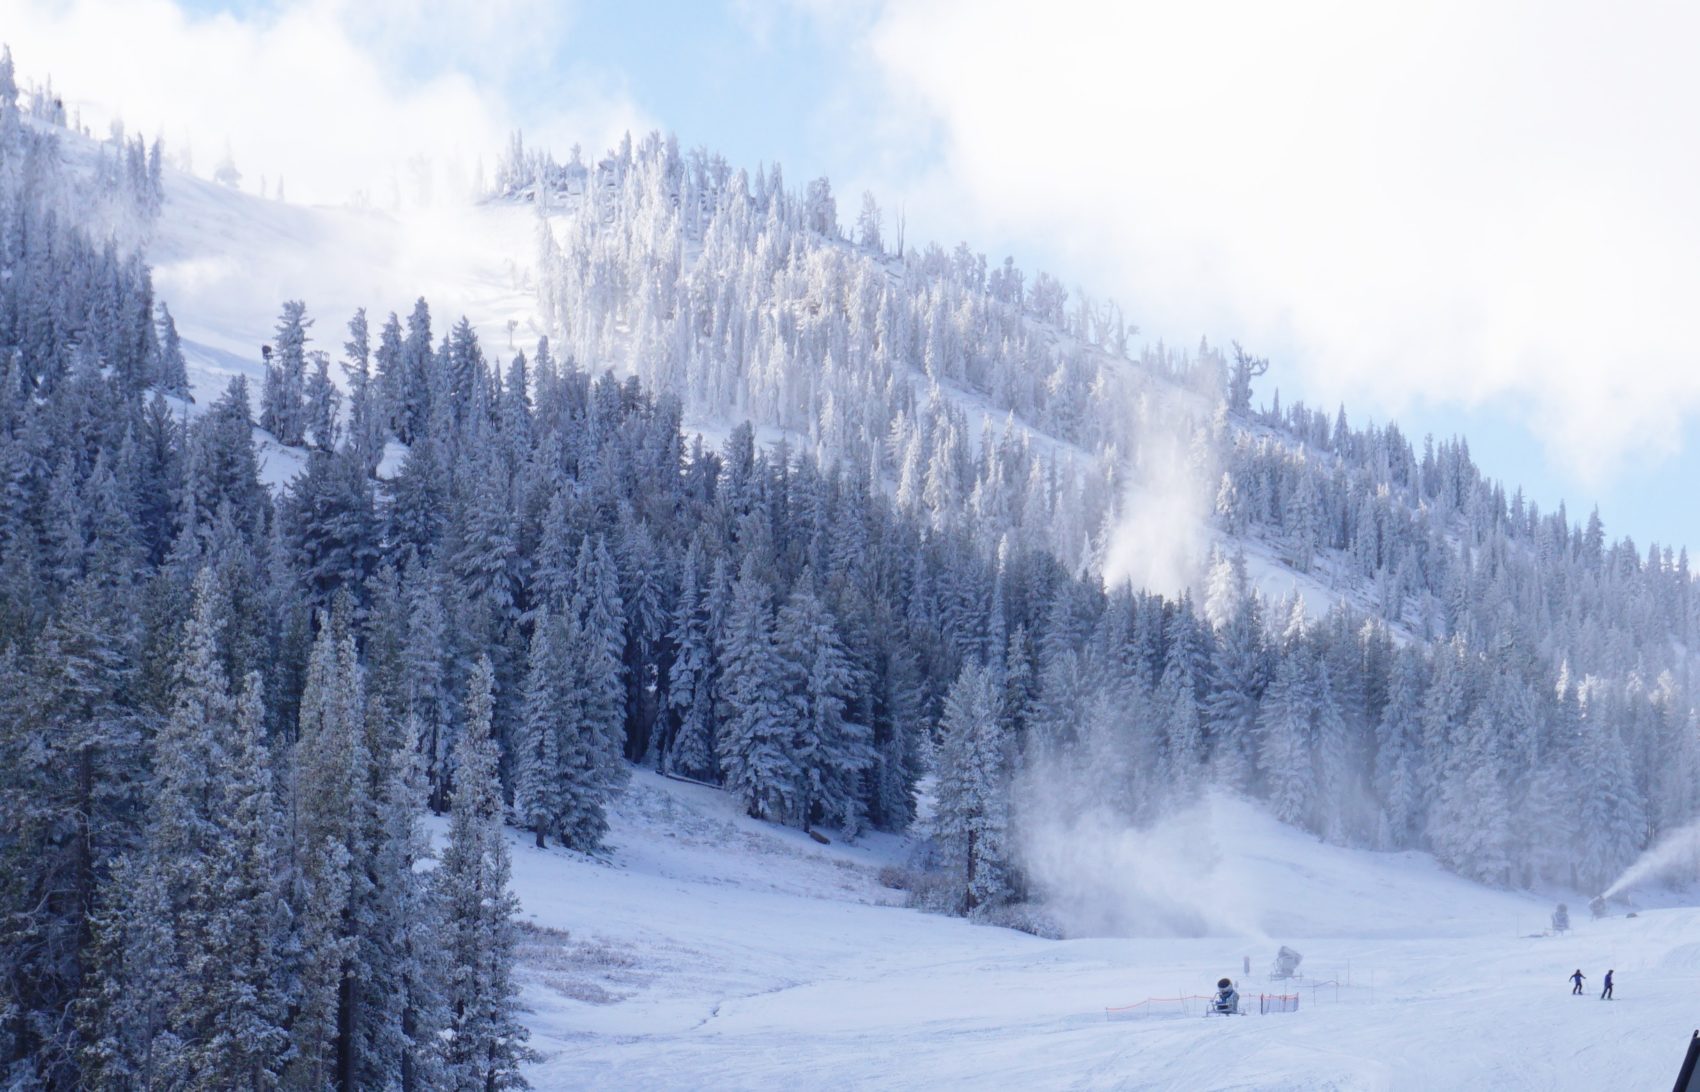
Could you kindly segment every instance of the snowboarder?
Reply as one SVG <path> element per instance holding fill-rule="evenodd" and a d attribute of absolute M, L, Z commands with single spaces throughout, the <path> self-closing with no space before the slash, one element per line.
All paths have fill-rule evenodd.
<path fill-rule="evenodd" d="M 1218 983 L 1218 993 L 1213 1002 L 1213 1012 L 1220 1014 L 1239 1014 L 1239 996 L 1231 981 L 1227 978 L 1221 978 Z"/>
<path fill-rule="evenodd" d="M 1614 970 L 1608 970 L 1604 978 L 1604 988 L 1601 995 L 1601 999 L 1612 999 L 1613 983 Z"/>
<path fill-rule="evenodd" d="M 1573 995 L 1581 995 L 1583 992 L 1583 982 L 1585 977 L 1578 968 L 1570 978 L 1574 982 Z"/>

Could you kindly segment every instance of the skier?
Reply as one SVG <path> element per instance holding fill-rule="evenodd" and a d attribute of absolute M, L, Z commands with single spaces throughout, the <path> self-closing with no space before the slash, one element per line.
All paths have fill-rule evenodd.
<path fill-rule="evenodd" d="M 1218 983 L 1218 993 L 1213 1003 L 1214 1012 L 1221 1014 L 1239 1014 L 1239 995 L 1228 978 L 1221 978 Z"/>
<path fill-rule="evenodd" d="M 1612 999 L 1613 983 L 1614 970 L 1608 970 L 1604 978 L 1604 988 L 1601 995 L 1601 999 Z"/>
<path fill-rule="evenodd" d="M 1573 995 L 1581 995 L 1583 992 L 1583 986 L 1584 976 L 1578 968 L 1570 978 L 1574 982 Z"/>

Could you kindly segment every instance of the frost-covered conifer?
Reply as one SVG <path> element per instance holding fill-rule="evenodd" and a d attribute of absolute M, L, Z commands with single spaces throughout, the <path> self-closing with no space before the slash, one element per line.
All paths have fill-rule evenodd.
<path fill-rule="evenodd" d="M 302 445 L 309 422 L 307 401 L 307 331 L 313 322 L 305 317 L 305 304 L 301 301 L 285 301 L 275 333 L 275 342 L 269 354 L 259 425 L 274 434 L 281 443 L 292 446 Z"/>
<path fill-rule="evenodd" d="M 544 848 L 547 836 L 562 826 L 561 788 L 563 780 L 578 775 L 579 770 L 564 769 L 561 760 L 561 736 L 576 732 L 577 726 L 567 703 L 571 695 L 572 665 L 565 655 L 557 621 L 544 609 L 535 614 L 520 716 L 514 744 L 514 792 L 513 812 L 517 825 L 534 832 L 537 848 Z"/>
<path fill-rule="evenodd" d="M 745 560 L 734 588 L 721 647 L 721 695 L 724 705 L 716 754 L 727 788 L 751 816 L 781 821 L 796 813 L 802 773 L 791 747 L 792 725 L 784 685 L 783 670 L 775 645 L 771 590 L 759 569 L 756 553 Z"/>
<path fill-rule="evenodd" d="M 1009 768 L 1007 742 L 999 724 L 999 702 L 992 674 L 983 667 L 972 663 L 965 666 L 945 698 L 936 763 L 937 778 L 933 831 L 947 870 L 954 876 L 964 912 L 1008 901 L 1012 888 L 1009 830 Z"/>
<path fill-rule="evenodd" d="M 850 719 L 846 708 L 857 683 L 850 660 L 841 645 L 831 614 L 813 592 L 807 573 L 778 615 L 774 648 L 783 671 L 788 717 L 795 734 L 790 750 L 800 775 L 792 820 L 804 826 L 819 820 L 835 823 L 849 836 L 856 835 L 866 816 L 861 777 L 874 761 L 869 728 Z"/>
<path fill-rule="evenodd" d="M 313 446 L 319 450 L 328 452 L 335 449 L 339 433 L 338 416 L 342 396 L 329 375 L 329 355 L 318 350 L 311 354 L 309 374 L 306 381 L 304 411 L 307 431 L 311 434 Z"/>
<path fill-rule="evenodd" d="M 202 984 L 213 1028 L 191 1049 L 198 1086 L 255 1090 L 275 1088 L 282 1074 L 290 1037 L 284 1027 L 290 1001 L 283 967 L 288 911 L 279 877 L 279 837 L 271 765 L 264 738 L 264 714 L 259 673 L 251 673 L 238 700 L 237 716 L 220 779 L 220 810 L 225 829 L 208 865 L 204 898 L 211 911 L 187 966 L 193 978 Z"/>
<path fill-rule="evenodd" d="M 1314 801 L 1314 780 L 1311 762 L 1312 732 L 1308 673 L 1300 655 L 1290 654 L 1283 656 L 1260 706 L 1257 726 L 1259 747 L 1258 762 L 1273 813 L 1284 822 L 1298 823 L 1310 816 Z"/>
<path fill-rule="evenodd" d="M 161 302 L 159 306 L 158 333 L 159 363 L 156 381 L 161 391 L 183 397 L 188 397 L 190 390 L 186 363 L 175 321 L 165 303 Z"/>
<path fill-rule="evenodd" d="M 317 1087 L 351 1078 L 355 1055 L 353 1018 L 359 1009 L 359 927 L 370 901 L 369 847 L 363 839 L 365 815 L 372 806 L 367 773 L 371 756 L 366 746 L 364 682 L 354 639 L 341 620 L 322 617 L 311 655 L 300 707 L 299 729 L 293 764 L 294 883 L 290 899 L 295 915 L 295 940 L 293 1054 L 287 1075 L 291 1087 Z"/>
<path fill-rule="evenodd" d="M 507 889 L 510 869 L 497 767 L 498 755 L 491 731 L 494 696 L 494 670 L 488 658 L 480 657 L 469 678 L 464 732 L 456 748 L 455 775 L 448 842 L 435 875 L 443 910 L 442 943 L 448 972 L 443 1087 L 458 1092 L 477 1092 L 526 1087 L 518 1066 L 530 1057 L 524 1042 L 528 1034 L 518 1018 L 516 988 L 512 975 L 517 901 Z"/>
<path fill-rule="evenodd" d="M 581 734 L 594 759 L 599 783 L 608 791 L 621 785 L 627 772 L 622 758 L 625 722 L 625 685 L 623 677 L 624 617 L 616 566 L 603 538 L 599 536 L 580 550 L 575 576 L 574 612 L 578 621 L 577 643 L 572 656 L 582 669 L 579 705 L 583 719 Z"/>
<path fill-rule="evenodd" d="M 681 584 L 670 639 L 674 652 L 667 676 L 665 707 L 671 725 L 670 736 L 659 757 L 664 770 L 671 769 L 691 777 L 708 778 L 714 771 L 714 727 L 712 678 L 713 656 L 709 634 L 709 621 L 705 597 L 700 589 L 702 556 L 698 541 L 693 539 L 681 567 Z"/>

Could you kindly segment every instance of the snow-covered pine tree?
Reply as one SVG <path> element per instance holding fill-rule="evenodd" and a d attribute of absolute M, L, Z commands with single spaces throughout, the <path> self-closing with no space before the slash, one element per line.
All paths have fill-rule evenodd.
<path fill-rule="evenodd" d="M 158 332 L 159 360 L 156 381 L 160 391 L 185 398 L 189 397 L 190 391 L 186 364 L 181 341 L 174 319 L 165 303 L 161 302 L 159 306 Z"/>
<path fill-rule="evenodd" d="M 1155 714 L 1161 717 L 1165 740 L 1166 783 L 1181 797 L 1189 796 L 1203 772 L 1204 739 L 1198 701 L 1194 694 L 1190 670 L 1183 657 L 1171 657 L 1155 695 Z"/>
<path fill-rule="evenodd" d="M 1313 828 L 1332 844 L 1347 845 L 1350 819 L 1360 789 L 1356 781 L 1355 741 L 1346 722 L 1341 696 L 1336 691 L 1328 664 L 1325 660 L 1317 665 L 1314 685 L 1312 745 L 1314 749 L 1312 767 L 1316 784 L 1316 812 L 1312 820 Z"/>
<path fill-rule="evenodd" d="M 562 780 L 580 775 L 578 769 L 565 769 L 561 761 L 561 736 L 567 733 L 576 733 L 577 725 L 568 704 L 573 667 L 566 657 L 557 620 L 544 608 L 535 613 L 521 708 L 514 745 L 513 766 L 513 813 L 517 825 L 534 833 L 537 848 L 545 848 L 547 836 L 562 827 Z"/>
<path fill-rule="evenodd" d="M 335 450 L 339 431 L 338 416 L 342 395 L 329 375 L 329 356 L 321 351 L 315 351 L 310 356 L 310 368 L 305 387 L 305 414 L 307 430 L 311 433 L 313 446 L 320 451 Z"/>
<path fill-rule="evenodd" d="M 411 445 L 425 431 L 432 414 L 432 353 L 431 317 L 427 302 L 420 296 L 406 320 L 406 334 L 400 345 L 399 364 L 399 388 L 396 392 L 395 415 L 397 436 L 403 443 Z"/>
<path fill-rule="evenodd" d="M 1590 702 L 1586 687 L 1582 703 L 1579 799 L 1577 869 L 1583 885 L 1590 890 L 1603 888 L 1633 859 L 1646 836 L 1645 813 L 1635 793 L 1628 753 L 1621 734 L 1604 709 L 1594 707 L 1606 704 L 1597 696 Z"/>
<path fill-rule="evenodd" d="M 805 826 L 817 821 L 835 822 L 848 838 L 856 836 L 865 821 L 862 776 L 875 760 L 869 728 L 846 717 L 846 704 L 856 688 L 852 666 L 837 635 L 832 615 L 815 593 L 807 570 L 778 615 L 775 643 L 794 736 L 790 750 L 800 776 L 792 821 Z"/>
<path fill-rule="evenodd" d="M 572 607 L 579 624 L 573 658 L 582 670 L 579 706 L 583 718 L 581 734 L 594 761 L 597 782 L 605 794 L 621 786 L 628 772 L 623 759 L 625 712 L 625 686 L 623 677 L 624 611 L 619 589 L 617 569 L 604 539 L 598 535 L 593 542 L 587 541 L 579 553 L 574 583 L 576 590 Z"/>
<path fill-rule="evenodd" d="M 529 601 L 535 609 L 546 608 L 556 613 L 563 613 L 571 602 L 575 586 L 576 553 L 574 540 L 575 528 L 571 492 L 563 488 L 547 489 L 549 498 L 529 572 Z"/>
<path fill-rule="evenodd" d="M 671 732 L 658 754 L 659 768 L 706 780 L 714 774 L 714 730 L 712 678 L 713 661 L 706 598 L 701 589 L 702 551 L 699 538 L 693 538 L 681 566 L 680 585 L 670 637 L 674 652 L 667 676 L 665 706 Z"/>
<path fill-rule="evenodd" d="M 1436 857 L 1454 871 L 1481 882 L 1504 886 L 1510 878 L 1510 862 L 1507 852 L 1512 832 L 1506 786 L 1502 782 L 1499 740 L 1495 739 L 1497 729 L 1486 703 L 1479 703 L 1456 733 L 1465 753 L 1460 761 L 1443 767 L 1437 800 L 1430 816 L 1429 839 Z"/>
<path fill-rule="evenodd" d="M 393 310 L 387 317 L 379 333 L 378 346 L 372 351 L 375 370 L 373 381 L 377 388 L 376 403 L 382 410 L 379 422 L 381 432 L 386 436 L 399 436 L 406 389 L 402 352 L 402 336 L 400 320 Z"/>
<path fill-rule="evenodd" d="M 135 891 L 147 904 L 133 907 L 158 916 L 158 927 L 134 938 L 149 947 L 138 956 L 138 966 L 176 968 L 165 984 L 126 981 L 123 988 L 161 992 L 128 1011 L 115 1005 L 116 1013 L 148 1019 L 149 1029 L 110 1029 L 107 1039 L 141 1051 L 122 1062 L 123 1070 L 146 1069 L 164 1086 L 190 1083 L 206 1061 L 202 1052 L 220 1033 L 224 1013 L 215 992 L 227 969 L 208 958 L 205 942 L 230 908 L 222 904 L 216 863 L 228 836 L 223 826 L 222 772 L 229 768 L 224 742 L 238 732 L 237 711 L 219 653 L 224 607 L 216 591 L 211 570 L 203 569 L 195 581 L 193 614 L 186 629 L 178 662 L 172 712 L 153 739 L 153 784 L 145 846 Z"/>
<path fill-rule="evenodd" d="M 776 650 L 770 588 L 760 568 L 757 553 L 747 555 L 733 590 L 721 655 L 721 697 L 724 704 L 716 753 L 728 789 L 752 817 L 782 822 L 795 813 L 802 775 L 791 749 L 792 728 L 785 694 L 782 665 Z"/>
<path fill-rule="evenodd" d="M 307 331 L 313 322 L 305 317 L 305 304 L 300 300 L 285 301 L 276 330 L 275 343 L 269 354 L 259 424 L 286 445 L 297 446 L 302 445 L 309 423 L 307 412 Z"/>
<path fill-rule="evenodd" d="M 495 742 L 491 735 L 495 678 L 489 658 L 480 656 L 469 678 L 464 731 L 456 747 L 454 787 L 448 841 L 435 874 L 443 910 L 442 943 L 448 969 L 444 1088 L 459 1092 L 487 1092 L 528 1087 L 518 1069 L 531 1053 L 523 1044 L 528 1035 L 517 1014 L 517 988 L 512 977 L 517 899 L 507 890 L 510 870 Z"/>
<path fill-rule="evenodd" d="M 1311 764 L 1312 730 L 1310 709 L 1309 674 L 1304 664 L 1302 650 L 1289 649 L 1282 658 L 1259 708 L 1257 726 L 1259 747 L 1258 762 L 1273 813 L 1282 821 L 1299 824 L 1311 815 L 1314 802 L 1314 779 Z"/>
<path fill-rule="evenodd" d="M 139 854 L 118 857 L 89 921 L 91 937 L 88 980 L 76 1006 L 79 1076 L 86 1086 L 100 1088 L 155 1088 L 180 1075 L 178 1037 L 168 1030 L 173 984 L 182 971 L 176 957 L 175 917 L 162 870 L 149 867 Z"/>
<path fill-rule="evenodd" d="M 659 713 L 656 703 L 662 682 L 661 671 L 671 652 L 664 640 L 670 621 L 665 610 L 662 566 L 651 529 L 628 508 L 619 528 L 617 568 L 624 631 L 622 672 L 625 688 L 623 705 L 625 712 L 625 755 L 633 761 L 642 761 L 653 744 L 651 738 Z"/>
<path fill-rule="evenodd" d="M 1213 762 L 1217 779 L 1233 789 L 1251 785 L 1258 719 L 1258 705 L 1268 684 L 1268 661 L 1263 644 L 1263 613 L 1257 596 L 1248 592 L 1236 596 L 1223 627 L 1217 631 L 1210 669 L 1209 693 L 1205 698 L 1210 734 L 1214 739 Z"/>
<path fill-rule="evenodd" d="M 219 795 L 224 834 L 216 846 L 205 875 L 204 901 L 213 911 L 188 965 L 192 973 L 199 963 L 205 968 L 195 977 L 209 991 L 205 1001 L 217 1020 L 210 1033 L 192 1047 L 196 1087 L 239 1089 L 255 1092 L 278 1087 L 290 1043 L 284 1024 L 289 1005 L 283 963 L 288 913 L 279 876 L 278 816 L 266 743 L 260 675 L 250 672 L 238 701 L 236 722 L 225 757 Z"/>
<path fill-rule="evenodd" d="M 309 456 L 306 470 L 289 483 L 278 506 L 279 542 L 312 607 L 327 610 L 342 595 L 362 599 L 381 552 L 380 527 L 370 477 L 351 447 L 332 452 L 314 451 Z"/>
<path fill-rule="evenodd" d="M 387 958 L 367 961 L 374 969 L 372 991 L 381 1015 L 367 1044 L 363 1081 L 394 1081 L 402 1092 L 420 1092 L 442 1086 L 443 1030 L 447 1025 L 447 969 L 440 941 L 442 908 L 434 877 L 417 867 L 432 851 L 419 822 L 429 792 L 418 720 L 411 715 L 395 726 L 395 746 L 388 748 L 383 791 L 383 840 L 375 859 L 380 882 L 372 932 Z"/>
<path fill-rule="evenodd" d="M 365 817 L 372 805 L 367 777 L 370 760 L 366 745 L 364 683 L 353 634 L 348 632 L 340 611 L 335 617 L 321 617 L 300 705 L 299 733 L 294 754 L 291 812 L 295 854 L 291 902 L 295 915 L 295 940 L 293 1052 L 285 1082 L 294 1088 L 347 1087 L 354 1076 L 356 1052 L 354 1018 L 360 1007 L 359 930 L 370 903 L 369 848 L 363 838 Z"/>
<path fill-rule="evenodd" d="M 344 358 L 341 366 L 347 383 L 349 400 L 346 437 L 359 463 L 369 474 L 375 471 L 382 456 L 387 429 L 388 410 L 384 402 L 384 389 L 380 379 L 372 376 L 372 358 L 369 329 L 365 309 L 360 307 L 348 324 L 348 340 L 344 342 Z"/>
<path fill-rule="evenodd" d="M 367 791 L 373 806 L 365 812 L 361 840 L 366 847 L 371 898 L 362 919 L 357 960 L 366 977 L 359 995 L 355 1066 L 358 1087 L 394 1085 L 406 1090 L 435 1086 L 440 1050 L 442 973 L 438 957 L 436 908 L 429 875 L 416 867 L 430 852 L 419 821 L 426 797 L 425 764 L 418 721 L 411 715 L 406 667 L 408 604 L 397 570 L 385 564 L 373 582 L 372 605 L 365 628 Z"/>
<path fill-rule="evenodd" d="M 1423 819 L 1423 802 L 1420 788 L 1419 719 L 1423 706 L 1424 668 L 1421 653 L 1407 647 L 1396 653 L 1391 674 L 1387 700 L 1376 728 L 1377 741 L 1374 786 L 1385 816 L 1391 845 L 1382 848 L 1407 845 L 1421 827 Z"/>
<path fill-rule="evenodd" d="M 937 752 L 933 831 L 946 872 L 955 878 L 962 913 L 1008 901 L 1012 888 L 1009 836 L 1009 763 L 1007 743 L 1000 725 L 998 696 L 992 674 L 980 664 L 966 664 L 946 696 Z"/>
<path fill-rule="evenodd" d="M 89 962 L 87 924 L 98 898 L 112 898 L 100 888 L 115 856 L 130 847 L 142 776 L 139 727 L 147 723 L 129 704 L 136 673 L 137 634 L 122 602 L 91 578 L 79 581 L 61 601 L 29 657 L 19 656 L 15 646 L 0 654 L 0 966 L 0 1003 L 8 1013 L 0 1044 L 31 1061 L 13 1074 L 22 1083 L 27 1071 L 50 1086 L 73 1075 L 76 1038 L 65 1018 Z"/>
<path fill-rule="evenodd" d="M 407 590 L 409 617 L 403 659 L 405 666 L 405 706 L 408 718 L 422 735 L 420 746 L 425 759 L 431 809 L 438 813 L 446 812 L 456 727 L 452 712 L 447 668 L 452 652 L 443 600 L 443 580 L 439 569 L 416 564 L 410 568 L 412 586 Z"/>

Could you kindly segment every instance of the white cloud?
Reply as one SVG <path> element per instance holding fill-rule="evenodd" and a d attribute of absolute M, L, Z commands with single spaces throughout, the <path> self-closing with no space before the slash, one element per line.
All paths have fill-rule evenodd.
<path fill-rule="evenodd" d="M 1674 451 L 1683 421 L 1700 409 L 1700 359 L 1683 318 L 1699 296 L 1700 74 L 1689 55 L 1700 32 L 1700 9 L 1542 4 L 1164 4 L 921 0 L 889 5 L 861 44 L 888 80 L 887 106 L 907 119 L 882 123 L 910 133 L 934 125 L 942 143 L 930 173 L 902 180 L 912 218 L 977 239 L 1028 244 L 1095 291 L 1112 291 L 1150 332 L 1176 339 L 1236 337 L 1301 372 L 1308 393 L 1386 415 L 1421 403 L 1512 406 L 1528 416 L 1555 461 L 1586 483 L 1600 484 L 1631 458 Z"/>
<path fill-rule="evenodd" d="M 165 135 L 168 146 L 191 147 L 198 172 L 210 173 L 228 146 L 248 188 L 283 177 L 291 200 L 342 202 L 361 192 L 375 202 L 420 196 L 419 178 L 428 176 L 436 193 L 468 183 L 479 161 L 490 172 L 511 128 L 521 124 L 556 140 L 570 133 L 593 147 L 607 146 L 627 127 L 642 127 L 640 114 L 624 96 L 556 72 L 548 85 L 572 90 L 549 101 L 519 101 L 523 73 L 547 71 L 551 47 L 569 27 L 571 16 L 543 0 L 495 0 L 422 6 L 383 1 L 303 0 L 248 14 L 189 15 L 170 0 L 74 0 L 64 3 L 0 0 L 0 37 L 11 45 L 23 77 L 47 77 L 98 134 L 115 115 L 134 131 Z"/>

